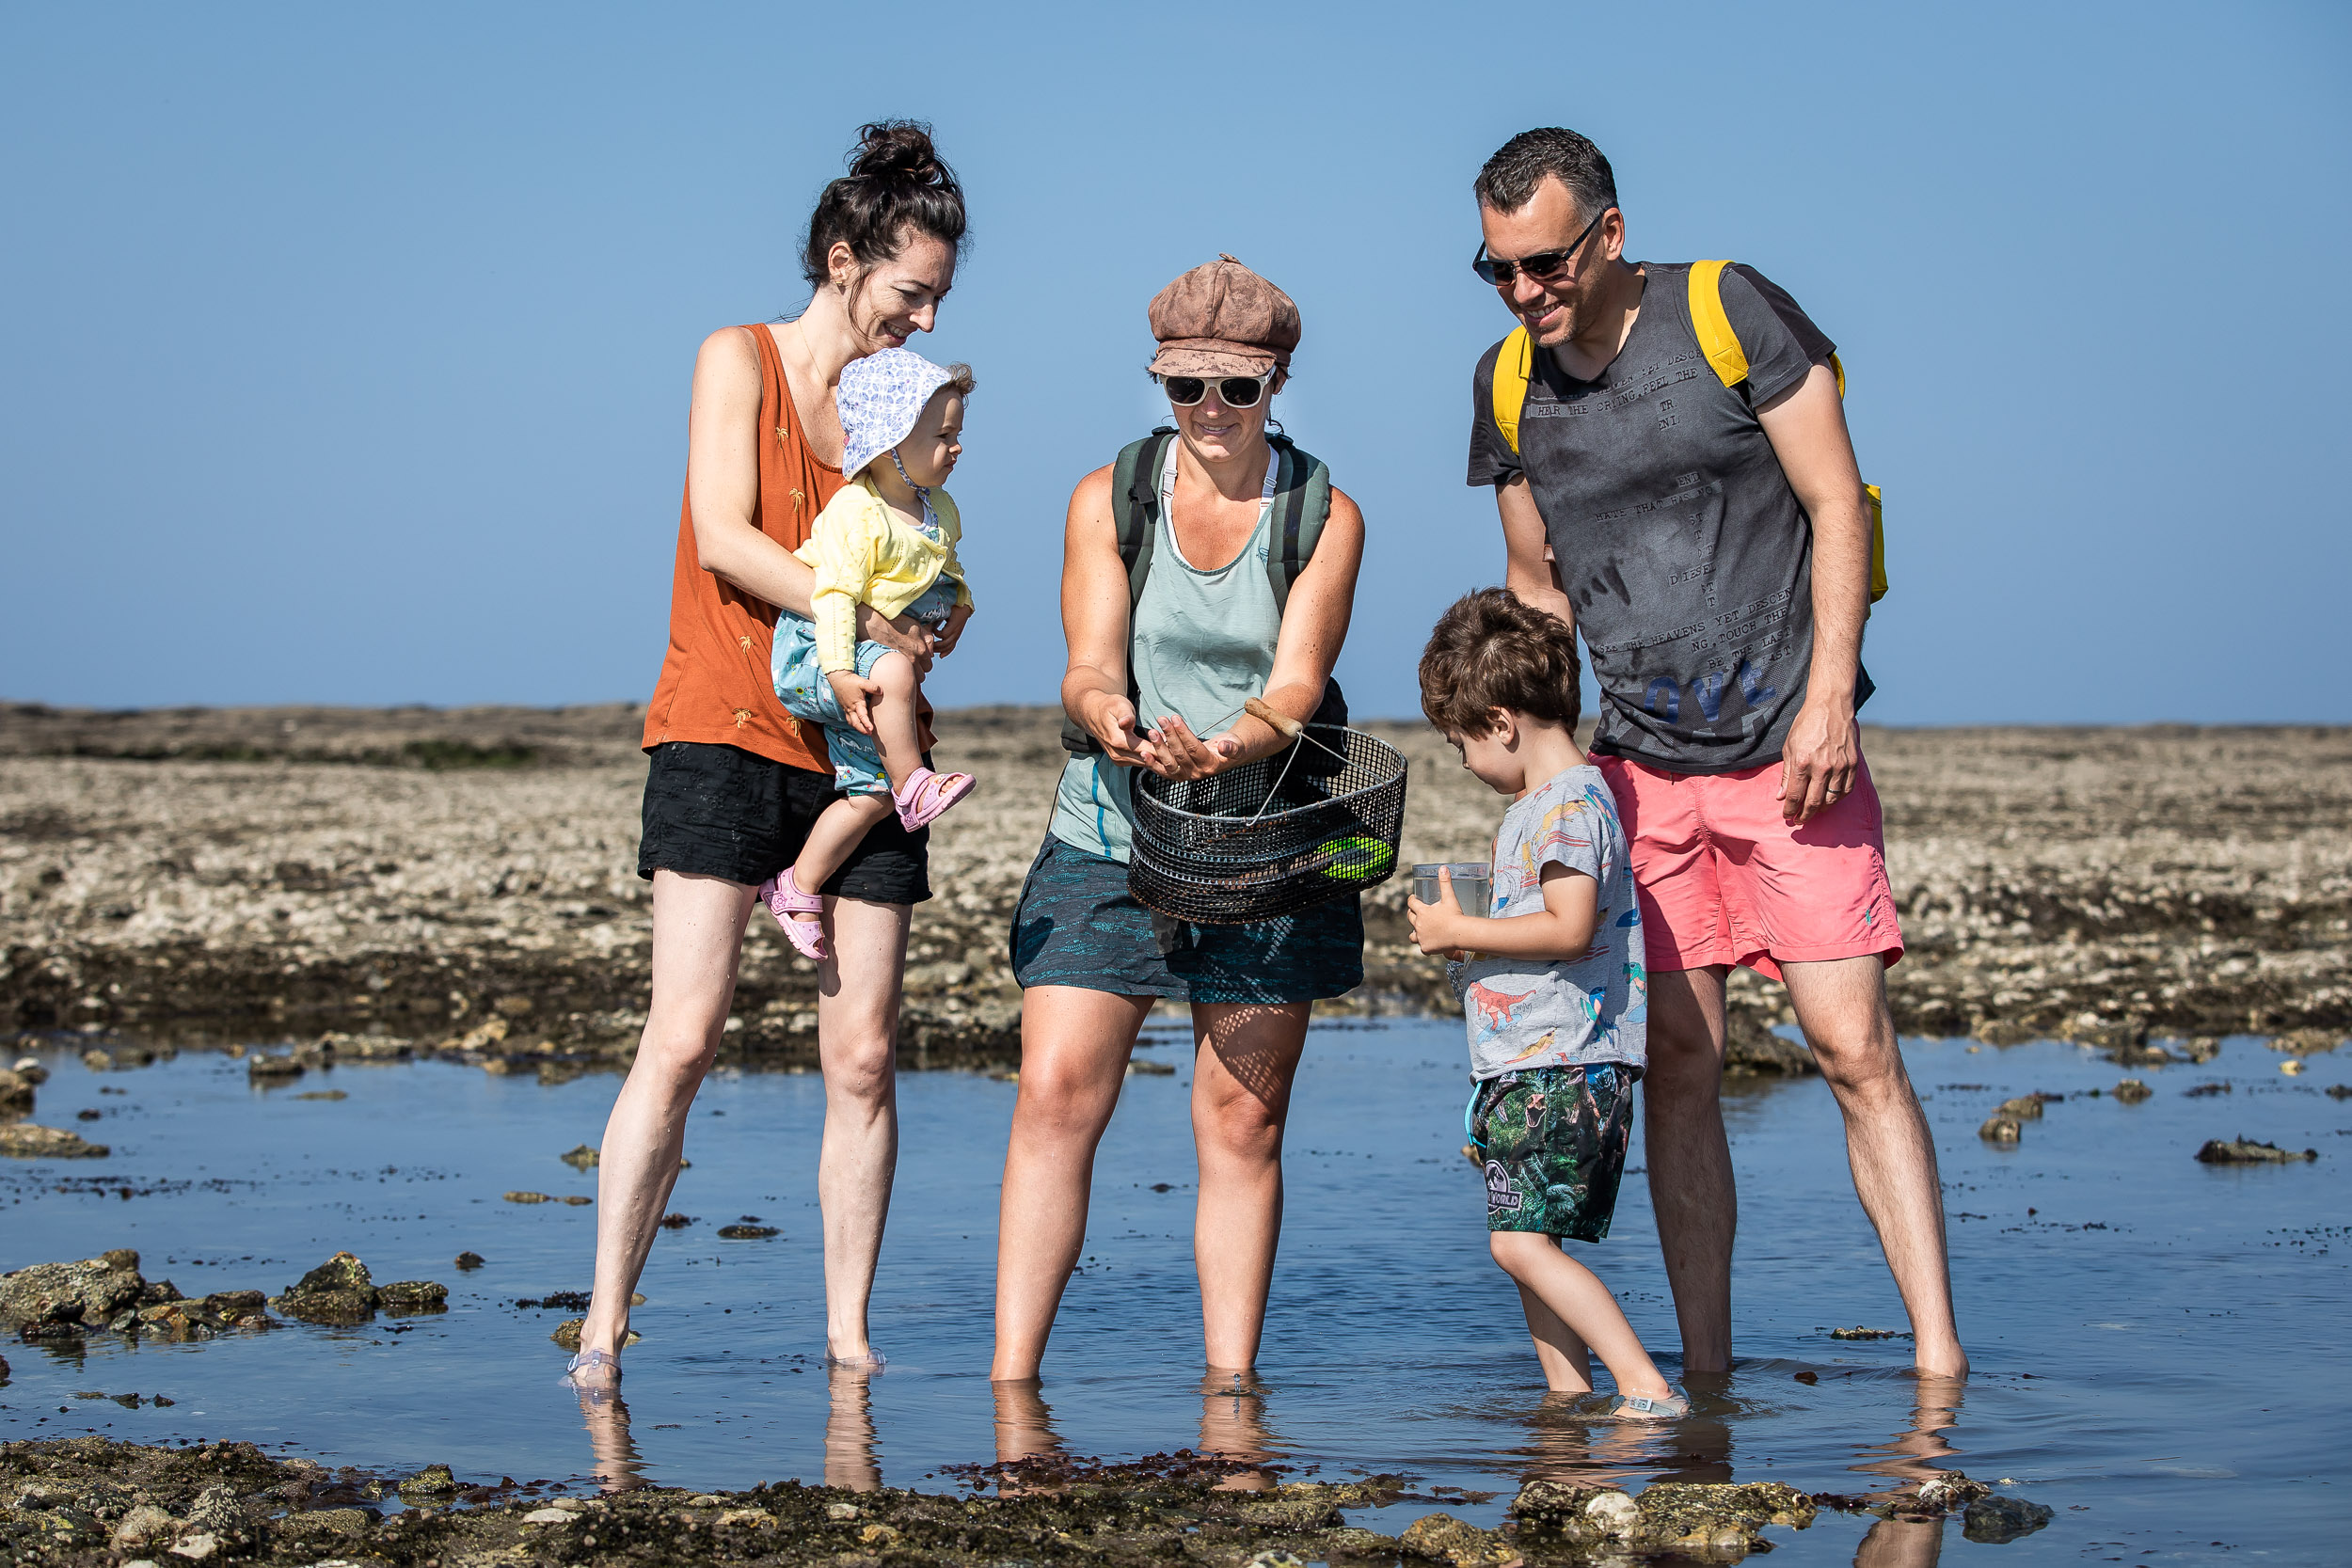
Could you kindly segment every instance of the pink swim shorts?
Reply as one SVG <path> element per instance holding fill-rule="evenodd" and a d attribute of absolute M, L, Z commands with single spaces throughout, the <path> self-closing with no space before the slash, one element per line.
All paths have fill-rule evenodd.
<path fill-rule="evenodd" d="M 1857 768 L 1853 790 L 1800 827 L 1784 821 L 1778 793 L 1780 763 L 1723 774 L 1677 774 L 1616 757 L 1593 758 L 1612 789 L 1628 839 L 1641 906 L 1648 967 L 1653 973 L 1740 964 L 1777 979 L 1783 962 L 1829 960 L 1877 953 L 1889 967 L 1902 956 L 1902 938 L 1885 868 L 1882 809 L 1866 765 Z"/>

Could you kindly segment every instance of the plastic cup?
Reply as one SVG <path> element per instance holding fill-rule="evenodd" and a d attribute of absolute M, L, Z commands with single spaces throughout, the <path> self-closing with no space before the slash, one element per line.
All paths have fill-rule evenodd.
<path fill-rule="evenodd" d="M 1412 868 L 1414 881 L 1413 895 L 1419 902 L 1433 904 L 1439 900 L 1438 873 L 1442 870 L 1448 874 L 1455 898 L 1466 914 L 1483 918 L 1491 916 L 1491 868 L 1483 863 L 1416 863 Z"/>

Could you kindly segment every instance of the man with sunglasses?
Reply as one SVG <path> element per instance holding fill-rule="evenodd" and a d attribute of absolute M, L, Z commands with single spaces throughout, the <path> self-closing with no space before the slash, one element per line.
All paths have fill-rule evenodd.
<path fill-rule="evenodd" d="M 1610 164 L 1586 137 L 1557 127 L 1522 133 L 1491 157 L 1475 182 L 1484 241 L 1471 263 L 1522 328 L 1486 353 L 1475 374 L 1468 481 L 1495 488 L 1513 591 L 1582 632 L 1602 698 L 1591 753 L 1616 796 L 1642 898 L 1649 988 L 1649 1063 L 1644 1084 L 1646 1164 L 1689 1373 L 1727 1370 L 1736 1195 L 1718 1098 L 1725 1037 L 1724 982 L 1736 964 L 1785 980 L 1799 1024 L 1842 1110 L 1854 1181 L 1910 1315 L 1919 1370 L 1958 1376 L 1968 1368 L 1953 1319 L 1934 1148 L 1898 1049 L 1883 976 L 1902 944 L 1884 866 L 1881 808 L 1860 754 L 1856 710 L 1872 690 L 1859 657 L 1871 584 L 1871 515 L 1844 420 L 1831 342 L 1785 293 L 1748 266 L 1725 266 L 1714 285 L 1747 372 L 1717 371 L 1693 322 L 1692 264 L 1632 263 Z"/>

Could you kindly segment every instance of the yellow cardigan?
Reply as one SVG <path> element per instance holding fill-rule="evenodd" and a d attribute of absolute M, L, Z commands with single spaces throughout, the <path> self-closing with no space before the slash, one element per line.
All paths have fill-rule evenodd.
<path fill-rule="evenodd" d="M 960 513 L 944 488 L 933 487 L 930 498 L 943 535 L 938 541 L 902 520 L 881 498 L 869 478 L 862 474 L 837 493 L 817 517 L 809 543 L 796 554 L 817 572 L 812 596 L 817 646 L 822 669 L 829 673 L 855 669 L 856 606 L 863 601 L 885 616 L 898 617 L 945 574 L 955 583 L 957 603 L 968 607 L 974 602 L 955 550 L 961 536 Z"/>

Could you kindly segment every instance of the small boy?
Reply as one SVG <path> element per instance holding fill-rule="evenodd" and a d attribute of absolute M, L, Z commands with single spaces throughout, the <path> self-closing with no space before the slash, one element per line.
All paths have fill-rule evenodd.
<path fill-rule="evenodd" d="M 1465 1119 L 1484 1158 L 1491 1256 L 1517 1284 L 1548 1385 L 1556 1391 L 1591 1392 L 1588 1347 L 1607 1364 L 1621 1397 L 1611 1415 L 1654 1419 L 1683 1415 L 1688 1401 L 1660 1375 L 1607 1287 L 1561 1248 L 1562 1238 L 1598 1243 L 1608 1232 L 1629 1145 L 1635 1088 L 1645 1059 L 1646 985 L 1640 915 L 1624 837 L 1606 782 L 1575 742 L 1580 672 L 1573 630 L 1499 588 L 1461 598 L 1439 620 L 1419 665 L 1422 708 L 1482 782 L 1513 800 L 1493 843 L 1491 918 L 1465 913 L 1442 873 L 1438 903 L 1406 902 L 1415 940 L 1423 953 L 1448 955 L 1450 977 L 1464 999 L 1474 1090 Z"/>

